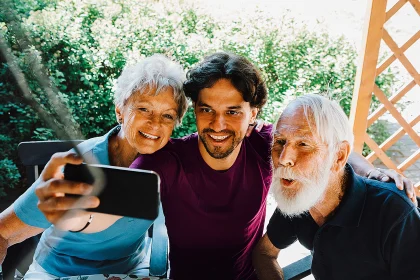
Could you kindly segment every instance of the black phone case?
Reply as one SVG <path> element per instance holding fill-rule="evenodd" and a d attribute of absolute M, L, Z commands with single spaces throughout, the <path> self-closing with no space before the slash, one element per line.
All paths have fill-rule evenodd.
<path fill-rule="evenodd" d="M 158 174 L 152 171 L 124 168 L 111 166 L 91 164 L 90 168 L 101 169 L 103 172 L 105 181 L 103 189 L 98 195 L 101 204 L 96 208 L 86 209 L 92 212 L 96 212 L 138 218 L 152 220 L 156 219 L 158 215 L 160 202 L 159 195 L 159 188 L 160 180 Z M 64 169 L 64 178 L 71 181 L 84 182 L 90 184 L 94 184 L 94 179 L 88 169 L 86 164 L 75 165 L 67 164 Z"/>

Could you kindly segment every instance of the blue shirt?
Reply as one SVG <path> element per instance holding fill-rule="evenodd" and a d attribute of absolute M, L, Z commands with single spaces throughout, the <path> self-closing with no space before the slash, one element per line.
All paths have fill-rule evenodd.
<path fill-rule="evenodd" d="M 74 233 L 57 229 L 50 223 L 46 219 L 42 212 L 37 207 L 38 198 L 35 194 L 35 190 L 39 183 L 38 179 L 14 204 L 14 210 L 19 219 L 29 225 L 46 229 L 42 235 L 34 256 L 36 260 L 48 273 L 58 276 L 80 275 L 104 273 L 126 273 L 133 269 L 146 260 L 145 234 L 153 222 L 149 220 L 136 219 L 125 217 L 118 220 L 108 228 L 100 232 L 87 234 L 83 233 Z M 80 150 L 87 162 L 110 165 L 108 151 L 108 137 L 119 130 L 118 126 L 105 135 L 87 140 L 77 146 Z"/>
<path fill-rule="evenodd" d="M 312 273 L 316 279 L 338 279 L 342 280 L 351 279 L 405 279 L 420 279 L 420 266 L 417 261 L 420 250 L 420 218 L 419 211 L 406 196 L 404 192 L 397 189 L 394 183 L 384 183 L 363 178 L 355 174 L 349 165 L 347 167 L 346 190 L 343 199 L 333 215 L 320 228 L 309 213 L 295 218 L 286 218 L 278 209 L 273 215 L 267 228 L 267 234 L 273 245 L 280 249 L 286 248 L 298 239 L 306 248 L 313 251 Z"/>

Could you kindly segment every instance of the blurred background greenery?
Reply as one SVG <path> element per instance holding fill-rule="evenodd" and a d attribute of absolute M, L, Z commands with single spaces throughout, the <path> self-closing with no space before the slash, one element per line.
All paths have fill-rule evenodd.
<path fill-rule="evenodd" d="M 80 130 L 85 138 L 102 135 L 116 124 L 112 99 L 114 81 L 126 64 L 131 64 L 154 53 L 163 53 L 180 62 L 187 71 L 206 55 L 221 50 L 234 52 L 247 57 L 261 69 L 269 89 L 269 100 L 261 116 L 271 123 L 287 101 L 298 95 L 322 91 L 338 101 L 348 115 L 350 110 L 356 66 L 356 48 L 344 38 L 331 35 L 322 31 L 310 30 L 286 13 L 275 18 L 267 16 L 264 12 L 256 10 L 251 14 L 235 14 L 228 20 L 219 20 L 199 7 L 183 1 L 88 0 L 2 0 L 0 12 L 0 36 L 4 37 L 17 59 L 32 92 L 41 106 L 53 114 L 54 109 L 34 76 L 34 71 L 45 71 L 50 78 L 51 85 L 56 87 L 60 98 L 70 109 L 73 126 L 69 130 Z M 0 72 L 0 156 L 0 197 L 6 195 L 11 188 L 25 189 L 24 171 L 17 156 L 17 144 L 22 141 L 57 139 L 54 131 L 45 125 L 32 108 L 25 103 L 7 65 L 1 57 Z M 190 109 L 180 126 L 174 132 L 173 137 L 180 137 L 196 131 L 194 116 Z M 376 83 L 389 95 L 396 79 L 396 74 L 390 70 L 378 78 Z M 367 132 L 378 142 L 389 135 L 379 122 Z M 40 62 L 44 68 L 35 67 Z"/>

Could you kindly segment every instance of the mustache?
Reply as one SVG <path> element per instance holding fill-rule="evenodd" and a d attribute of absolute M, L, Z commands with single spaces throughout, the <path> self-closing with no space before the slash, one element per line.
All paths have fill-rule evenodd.
<path fill-rule="evenodd" d="M 273 178 L 277 178 L 278 179 L 283 178 L 301 181 L 305 181 L 310 179 L 309 178 L 300 172 L 292 169 L 291 167 L 279 167 L 275 169 L 273 173 Z"/>
<path fill-rule="evenodd" d="M 235 132 L 230 130 L 225 129 L 217 132 L 214 130 L 210 128 L 206 128 L 202 130 L 202 133 L 224 133 L 234 136 L 235 134 Z"/>

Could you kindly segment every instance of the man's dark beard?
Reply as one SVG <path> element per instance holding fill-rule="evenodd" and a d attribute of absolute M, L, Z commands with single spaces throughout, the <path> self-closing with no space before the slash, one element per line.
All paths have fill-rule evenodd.
<path fill-rule="evenodd" d="M 217 133 L 213 130 L 208 128 L 204 129 L 203 129 L 201 133 L 199 133 L 200 140 L 201 140 L 208 154 L 212 157 L 216 159 L 222 159 L 228 157 L 234 150 L 243 140 L 243 138 L 238 140 L 235 136 L 235 132 L 230 130 L 223 130 L 218 133 L 222 132 L 227 134 L 231 137 L 233 137 L 233 141 L 231 146 L 229 147 L 228 147 L 227 151 L 223 152 L 220 151 L 220 147 L 216 147 L 214 151 L 210 151 L 209 145 L 206 140 L 205 134 L 208 133 Z"/>

